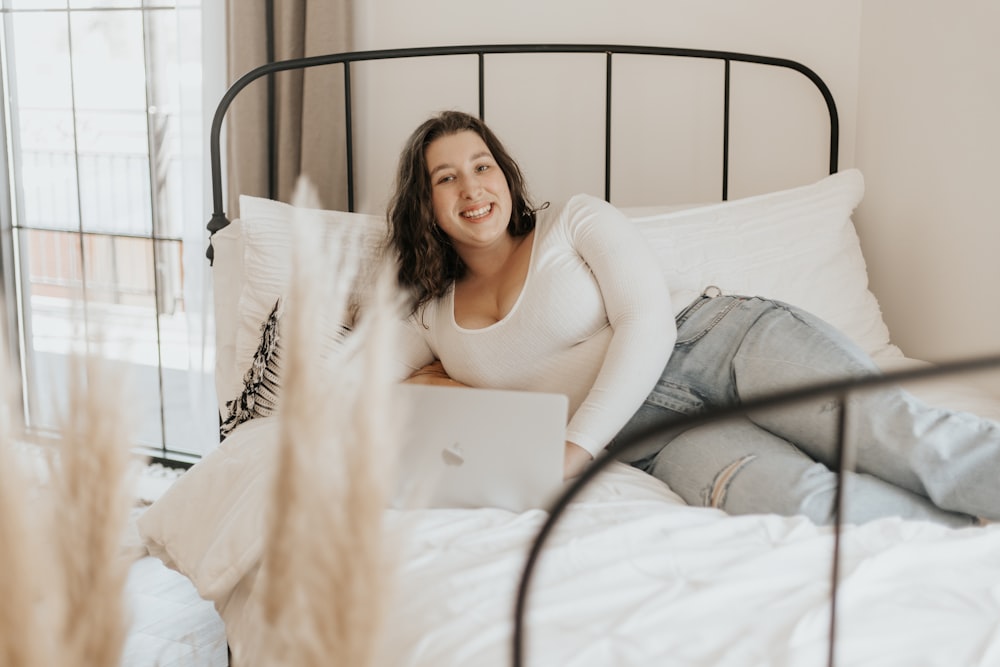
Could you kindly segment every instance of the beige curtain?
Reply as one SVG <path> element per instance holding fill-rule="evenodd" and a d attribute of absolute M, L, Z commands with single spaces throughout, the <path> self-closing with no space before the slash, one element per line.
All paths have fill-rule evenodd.
<path fill-rule="evenodd" d="M 288 202 L 299 174 L 306 174 L 317 187 L 324 207 L 345 210 L 347 206 L 343 72 L 341 64 L 275 74 L 277 148 L 274 156 L 277 192 L 269 193 L 267 77 L 254 81 L 236 97 L 227 115 L 226 133 L 228 218 L 238 218 L 238 196 L 244 193 Z M 352 0 L 274 0 L 274 59 L 279 60 L 347 51 L 352 49 Z M 228 77 L 230 84 L 250 70 L 267 62 L 267 13 L 265 0 L 227 0 Z"/>

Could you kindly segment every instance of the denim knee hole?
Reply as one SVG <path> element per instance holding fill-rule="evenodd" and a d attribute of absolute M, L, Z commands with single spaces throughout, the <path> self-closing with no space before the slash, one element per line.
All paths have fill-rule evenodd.
<path fill-rule="evenodd" d="M 741 470 L 757 457 L 753 454 L 749 454 L 734 461 L 717 473 L 709 487 L 705 490 L 703 499 L 705 506 L 724 510 L 729 489 Z"/>

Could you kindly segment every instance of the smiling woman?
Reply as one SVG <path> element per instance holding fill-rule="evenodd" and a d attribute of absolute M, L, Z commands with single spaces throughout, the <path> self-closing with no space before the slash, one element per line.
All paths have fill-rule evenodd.
<path fill-rule="evenodd" d="M 483 121 L 464 113 L 446 112 L 429 119 L 415 131 L 400 160 L 399 186 L 389 213 L 392 247 L 400 261 L 399 282 L 414 292 L 413 328 L 402 363 L 417 372 L 439 359 L 450 378 L 471 386 L 559 393 L 569 396 L 571 417 L 566 437 L 565 474 L 573 477 L 603 448 L 617 430 L 616 419 L 632 413 L 665 362 L 672 339 L 668 290 L 657 276 L 655 258 L 618 209 L 591 196 L 577 196 L 551 211 L 533 207 L 524 198 L 525 186 L 518 166 Z M 440 281 L 433 294 L 416 278 L 443 266 L 431 279 Z M 412 215 L 423 208 L 429 216 Z"/>

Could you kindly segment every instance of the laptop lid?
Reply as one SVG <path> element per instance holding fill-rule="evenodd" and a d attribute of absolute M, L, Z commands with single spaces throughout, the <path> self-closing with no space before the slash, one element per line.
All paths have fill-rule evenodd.
<path fill-rule="evenodd" d="M 400 404 L 405 417 L 395 507 L 440 507 L 463 508 L 496 507 L 518 512 L 534 508 L 546 508 L 563 488 L 564 448 L 569 399 L 561 394 L 406 384 L 400 384 Z"/>

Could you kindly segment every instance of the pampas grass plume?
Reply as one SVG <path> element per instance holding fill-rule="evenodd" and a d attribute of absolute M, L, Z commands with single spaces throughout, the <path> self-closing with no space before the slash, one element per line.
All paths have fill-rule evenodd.
<path fill-rule="evenodd" d="M 39 522 L 47 517 L 36 496 L 37 486 L 29 485 L 23 452 L 17 447 L 13 415 L 14 392 L 9 379 L 15 377 L 8 365 L 5 340 L 0 331 L 0 665 L 12 667 L 33 667 L 37 665 L 59 664 L 59 656 L 51 640 L 50 608 L 46 602 L 48 577 L 51 568 L 47 561 L 48 552 L 42 540 L 44 531 L 39 529 Z"/>
<path fill-rule="evenodd" d="M 6 346 L 0 338 L 0 472 L 0 665 L 15 667 L 119 667 L 128 626 L 124 595 L 129 563 L 121 546 L 129 507 L 134 497 L 129 482 L 136 470 L 129 452 L 128 424 L 119 406 L 126 405 L 125 382 L 94 359 L 72 362 L 69 404 L 59 445 L 16 444 L 12 417 L 13 389 L 7 384 L 13 375 L 6 364 Z M 48 459 L 40 458 L 42 448 Z"/>
<path fill-rule="evenodd" d="M 261 646 L 252 653 L 260 666 L 328 667 L 333 666 L 366 667 L 374 663 L 392 579 L 382 524 L 391 484 L 396 437 L 394 421 L 386 418 L 393 382 L 389 365 L 393 326 L 398 317 L 398 301 L 391 273 L 384 270 L 355 330 L 333 346 L 324 331 L 333 331 L 349 309 L 351 289 L 359 274 L 357 238 L 336 238 L 331 245 L 319 241 L 325 234 L 309 219 L 295 221 L 297 235 L 292 285 L 281 324 L 282 366 L 279 450 L 273 489 L 274 497 L 261 571 Z M 293 203 L 299 209 L 320 207 L 312 187 L 301 179 Z M 332 261 L 336 281 L 326 285 L 317 277 L 329 274 Z"/>
<path fill-rule="evenodd" d="M 53 540 L 62 582 L 64 606 L 52 632 L 66 654 L 64 665 L 92 667 L 118 667 L 129 624 L 124 594 L 130 562 L 121 545 L 130 505 L 134 498 L 134 484 L 137 467 L 130 451 L 130 423 L 127 413 L 119 407 L 128 405 L 127 383 L 102 360 L 88 356 L 74 359 L 70 366 L 69 402 L 62 429 L 62 436 L 57 453 L 52 458 L 51 491 L 56 509 Z"/>

